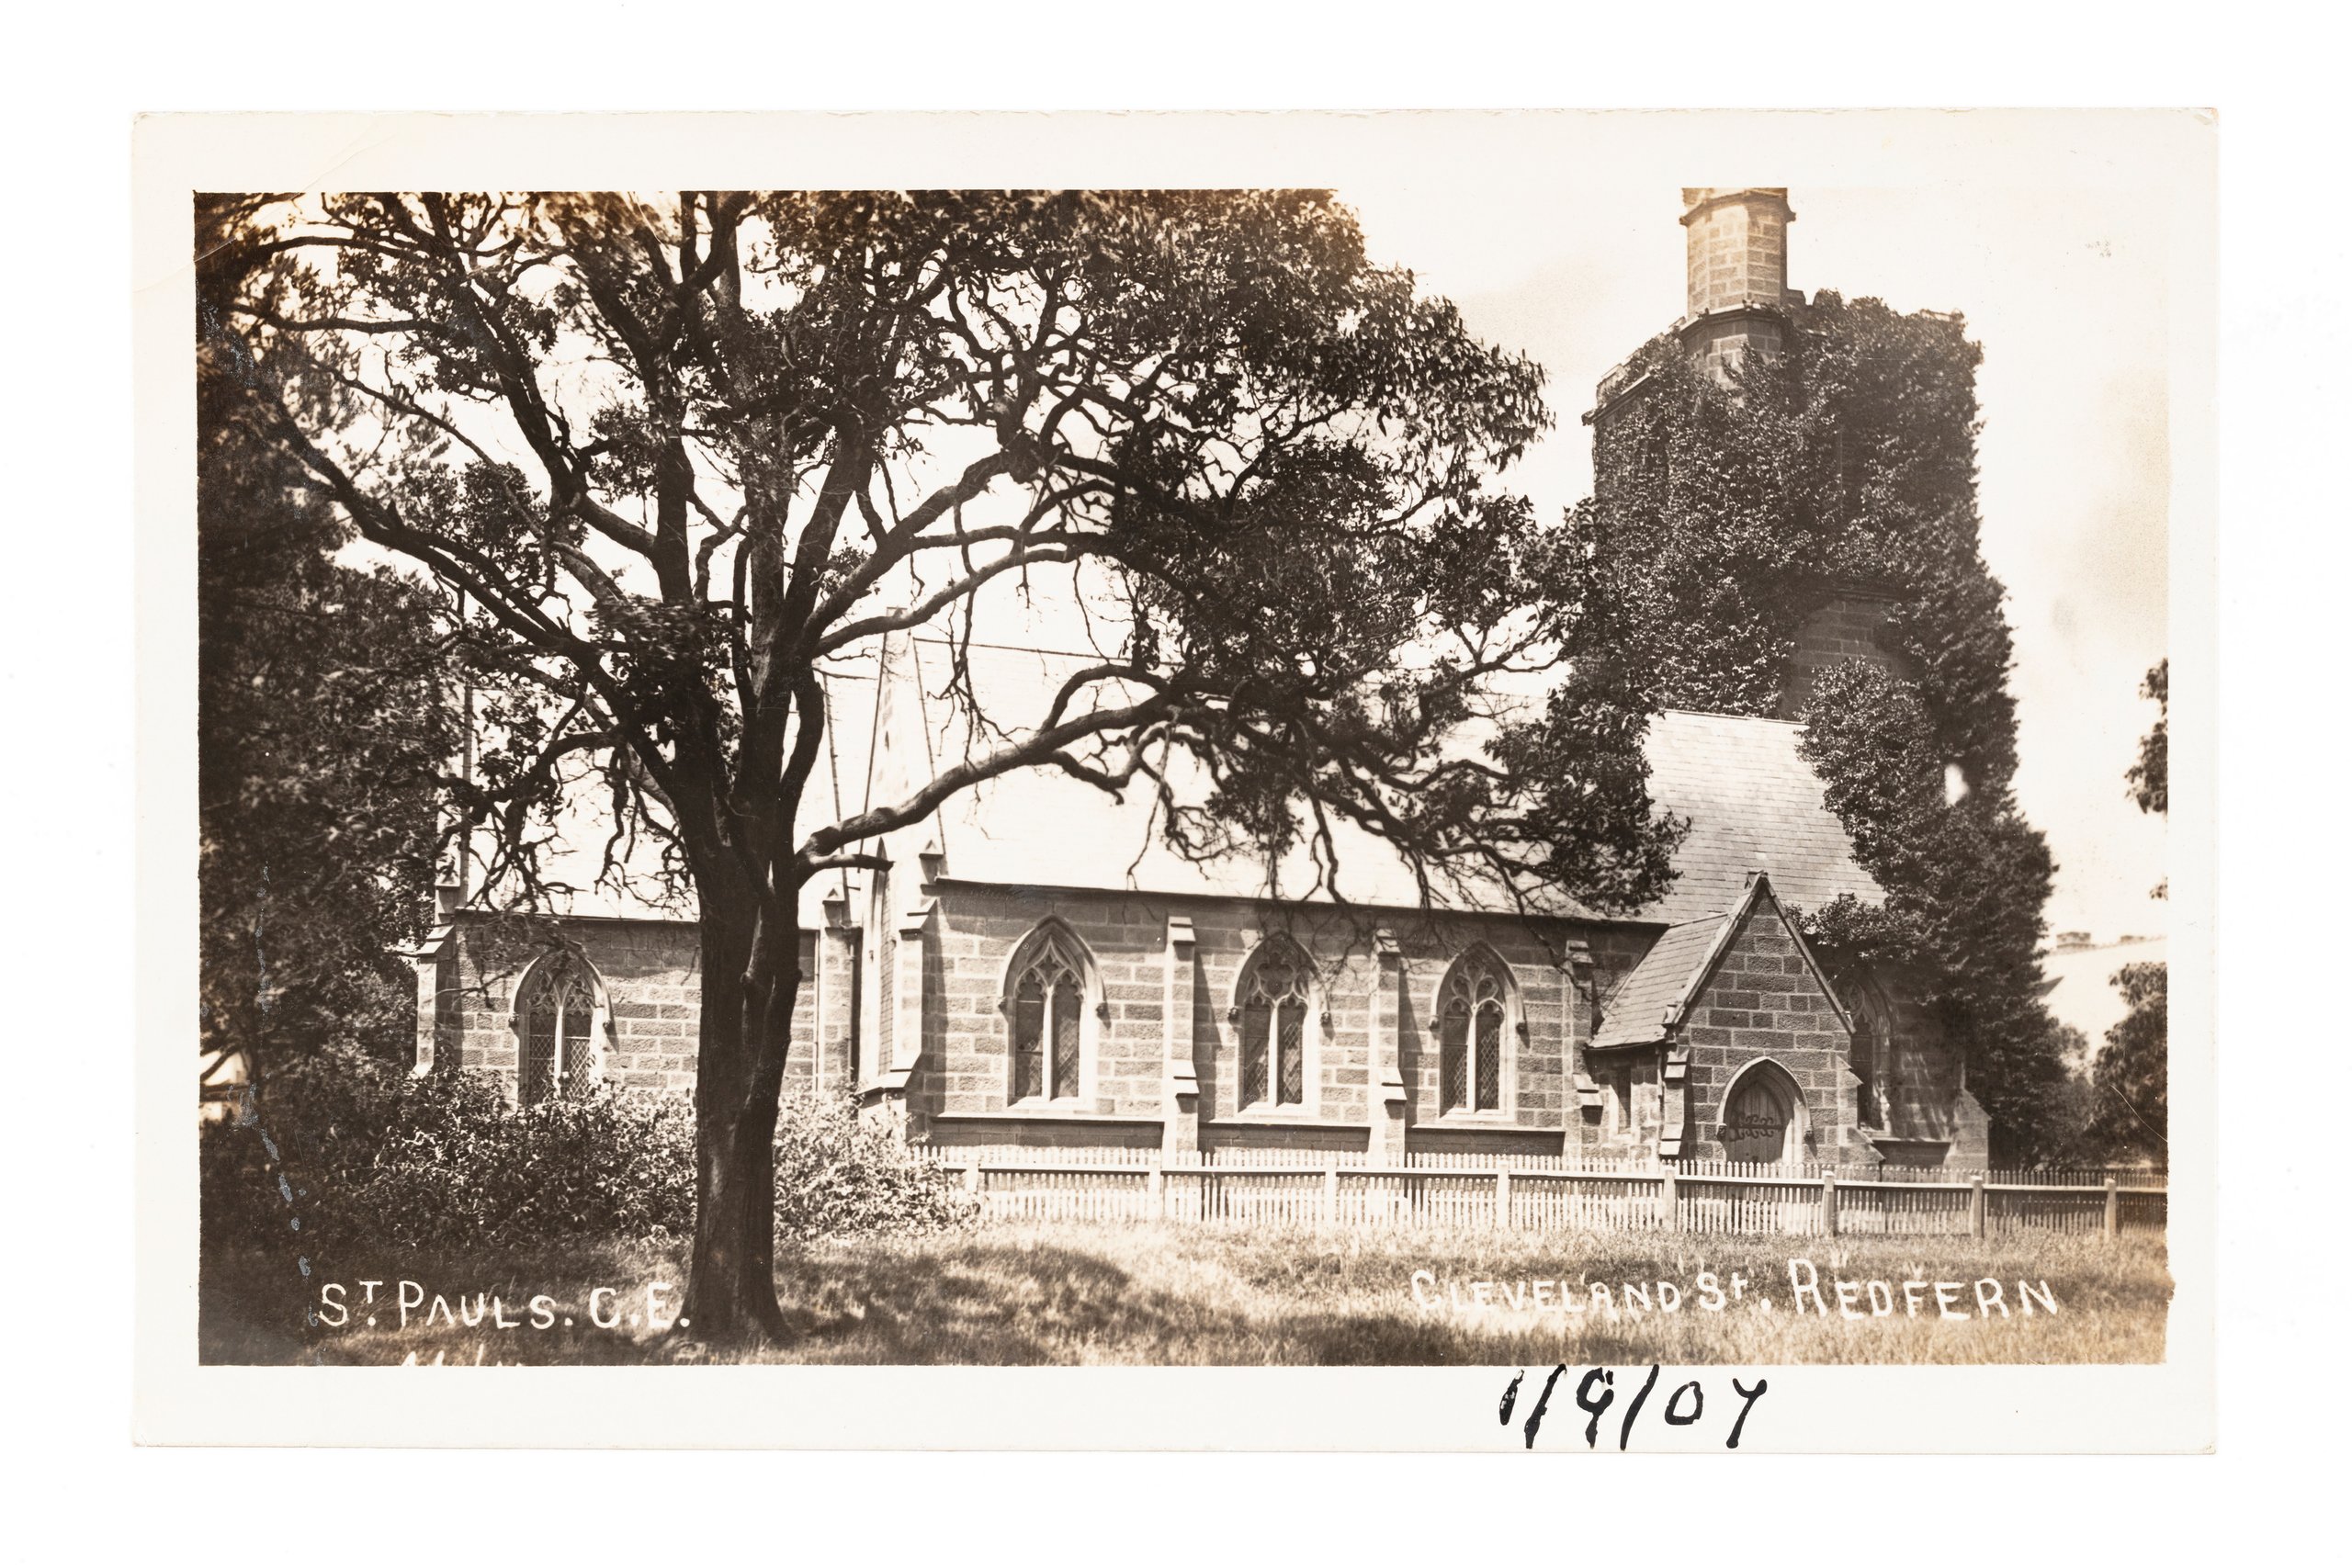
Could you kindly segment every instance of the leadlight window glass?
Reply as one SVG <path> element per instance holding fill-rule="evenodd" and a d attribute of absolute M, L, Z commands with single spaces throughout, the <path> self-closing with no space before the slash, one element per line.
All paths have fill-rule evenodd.
<path fill-rule="evenodd" d="M 532 975 L 522 1006 L 521 1046 L 517 1094 L 522 1104 L 528 1105 L 584 1087 L 593 1079 L 594 1053 L 590 1039 L 594 1010 L 594 987 L 583 961 L 570 953 L 559 953 L 542 962 Z"/>
<path fill-rule="evenodd" d="M 1045 942 L 1016 979 L 1012 998 L 1013 1075 L 1012 1100 L 1074 1100 L 1080 1097 L 1082 1070 L 1082 1016 L 1085 987 L 1077 964 L 1057 942 Z"/>
<path fill-rule="evenodd" d="M 1499 1111 L 1502 1107 L 1503 1044 L 1507 1016 L 1507 986 L 1498 964 L 1484 953 L 1473 952 L 1455 963 L 1442 989 L 1439 1007 L 1442 1112 Z"/>
<path fill-rule="evenodd" d="M 1241 1065 L 1240 1105 L 1304 1106 L 1306 1099 L 1306 1047 L 1310 990 L 1309 966 L 1303 953 L 1285 941 L 1266 944 L 1253 958 L 1242 981 L 1239 1007 Z"/>

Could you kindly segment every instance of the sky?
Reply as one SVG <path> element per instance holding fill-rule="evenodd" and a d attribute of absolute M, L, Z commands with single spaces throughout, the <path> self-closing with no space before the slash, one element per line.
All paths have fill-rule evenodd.
<path fill-rule="evenodd" d="M 2084 930 L 2102 939 L 2163 930 L 2165 910 L 2149 894 L 2165 876 L 2165 826 L 2128 800 L 2123 776 L 2157 710 L 2136 694 L 2143 673 L 2165 654 L 2168 494 L 2165 233 L 2128 187 L 1791 187 L 1790 285 L 1962 314 L 1984 354 L 1979 378 L 1981 552 L 2008 593 L 2021 750 L 2016 787 L 2026 814 L 2047 835 L 2059 868 L 2048 915 L 2052 930 Z M 1594 184 L 1532 180 L 1525 166 L 1413 165 L 1386 185 L 1372 180 L 1338 188 L 1358 213 L 1374 259 L 1410 266 L 1425 289 L 1451 298 L 1481 337 L 1528 353 L 1545 367 L 1555 425 L 1516 476 L 1540 508 L 1556 513 L 1590 491 L 1589 433 L 1580 422 L 1599 377 L 1683 312 L 1684 257 L 1679 188 L 1648 181 Z"/>

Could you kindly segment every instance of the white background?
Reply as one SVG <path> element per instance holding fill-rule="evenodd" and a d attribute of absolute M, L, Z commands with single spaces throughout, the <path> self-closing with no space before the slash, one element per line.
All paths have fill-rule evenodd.
<path fill-rule="evenodd" d="M 1721 42 L 1687 4 L 1654 24 L 1471 5 L 1293 14 L 1263 4 L 1126 13 L 1109 6 L 829 8 L 578 5 L 506 18 L 476 3 L 341 13 L 246 6 L 14 28 L 8 378 L 12 550 L 7 625 L 17 1106 L 7 1153 L 12 1225 L 7 1315 L 15 1539 L 37 1560 L 157 1551 L 205 1560 L 480 1558 L 503 1541 L 537 1560 L 658 1561 L 699 1551 L 720 1531 L 760 1557 L 1050 1561 L 1063 1553 L 1196 1559 L 1264 1547 L 1287 1559 L 1770 1557 L 1774 1542 L 1813 1559 L 2191 1557 L 2248 1538 L 2289 1544 L 2341 1464 L 2341 1202 L 2317 1181 L 2346 1114 L 2315 1056 L 2342 1040 L 2330 910 L 2343 875 L 2331 634 L 2341 622 L 2343 487 L 2319 479 L 2342 445 L 2343 226 L 2335 52 L 2287 7 L 2075 18 L 2060 7 L 1979 6 L 1904 24 L 1882 7 L 1727 8 Z M 1504 1459 L 485 1454 L 135 1450 L 130 1446 L 131 668 L 126 184 L 130 115 L 155 108 L 1211 108 L 1702 105 L 2219 105 L 2223 121 L 2222 890 L 2222 1406 L 2218 1459 L 1762 1459 L 1500 1470 Z"/>

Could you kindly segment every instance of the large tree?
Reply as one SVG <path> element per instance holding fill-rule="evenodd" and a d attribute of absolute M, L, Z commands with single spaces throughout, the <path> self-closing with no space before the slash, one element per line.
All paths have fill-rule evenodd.
<path fill-rule="evenodd" d="M 2086 1135 L 2101 1154 L 2162 1160 L 2168 1152 L 2168 968 L 2165 963 L 2127 964 L 2110 977 L 2127 1003 L 2127 1015 L 2107 1032 L 2106 1043 L 2090 1071 L 2091 1109 Z M 2149 671 L 2141 688 L 2142 696 L 2158 703 L 2159 714 L 2126 775 L 2132 796 L 2143 812 L 2168 816 L 2168 658 Z M 2168 886 L 2161 883 L 2153 896 L 2165 897 Z"/>
<path fill-rule="evenodd" d="M 1821 293 L 1792 321 L 1782 353 L 1751 355 L 1724 380 L 1690 361 L 1670 333 L 1643 351 L 1644 392 L 1603 421 L 1596 446 L 1596 491 L 1577 519 L 1590 549 L 1593 648 L 1577 674 L 1658 704 L 1762 716 L 1776 713 L 1799 627 L 1835 580 L 1863 579 L 1893 595 L 1887 634 L 1910 668 L 1903 679 L 1856 670 L 1823 671 L 1810 692 L 1806 749 L 1862 862 L 1889 893 L 1882 910 L 1843 902 L 1806 913 L 1813 936 L 1854 958 L 1899 962 L 1913 972 L 1968 1055 L 1970 1086 L 1986 1108 L 2003 1156 L 2030 1157 L 2050 1146 L 2052 1090 L 2064 1079 L 2064 1038 L 2041 1002 L 2038 947 L 2054 864 L 2015 800 L 2016 725 L 2002 589 L 1979 554 L 1975 475 L 1977 349 L 1960 318 Z"/>
<path fill-rule="evenodd" d="M 266 258 L 241 240 L 259 202 L 209 197 L 198 200 L 197 528 L 201 1034 L 206 1050 L 240 1053 L 256 1087 L 283 1062 L 334 1043 L 387 1051 L 413 1041 L 414 981 L 394 950 L 417 936 L 431 908 L 441 772 L 456 735 L 445 691 L 440 594 L 408 577 L 337 559 L 352 533 L 310 473 L 239 416 L 251 367 L 222 325 L 243 278 Z"/>
<path fill-rule="evenodd" d="M 1672 827 L 1651 818 L 1634 712 L 1604 686 L 1516 718 L 1489 701 L 1498 682 L 1543 669 L 1575 641 L 1576 552 L 1495 479 L 1547 423 L 1533 364 L 1473 340 L 1451 307 L 1366 259 L 1353 217 L 1321 193 L 854 193 L 335 196 L 256 213 L 247 240 L 271 254 L 232 310 L 254 373 L 243 416 L 328 491 L 359 533 L 458 590 L 494 733 L 460 802 L 500 834 L 499 875 L 531 889 L 530 820 L 570 784 L 587 784 L 690 886 L 700 921 L 697 1218 L 685 1314 L 714 1338 L 774 1335 L 772 1137 L 797 987 L 798 890 L 829 868 L 879 865 L 882 841 L 965 790 L 1018 768 L 1057 768 L 1105 790 L 1154 789 L 1180 849 L 1304 850 L 1328 883 L 1341 821 L 1387 840 L 1430 885 L 1454 876 L 1624 907 L 1654 895 L 1665 875 Z M 1050 578 L 1081 608 L 1099 657 L 1069 672 L 1034 723 L 974 713 L 975 746 L 893 799 L 844 817 L 811 807 L 830 664 L 915 628 L 964 642 L 1002 600 Z"/>

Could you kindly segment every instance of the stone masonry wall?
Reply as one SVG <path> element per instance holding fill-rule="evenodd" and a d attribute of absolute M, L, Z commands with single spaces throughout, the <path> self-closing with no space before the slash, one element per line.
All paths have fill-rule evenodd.
<path fill-rule="evenodd" d="M 1416 1146 L 1473 1153 L 1535 1150 L 1524 1134 L 1541 1130 L 1560 1139 L 1574 1119 L 1577 1098 L 1573 1080 L 1579 1010 L 1572 972 L 1559 962 L 1571 935 L 1565 927 L 1532 931 L 1524 923 L 1511 919 L 1459 918 L 1446 921 L 1413 919 L 1396 929 L 1401 980 L 1396 1031 L 1398 1062 L 1408 1094 L 1408 1125 Z M 1488 948 L 1508 968 L 1516 1000 L 1516 1028 L 1505 1031 L 1506 1089 L 1502 1111 L 1445 1115 L 1441 1109 L 1442 1054 L 1437 1014 L 1439 994 L 1454 962 L 1476 944 Z M 1557 1143 L 1541 1146 L 1556 1153 Z"/>
<path fill-rule="evenodd" d="M 1601 927 L 1582 931 L 1591 961 L 1589 979 L 1577 998 L 1576 1071 L 1591 1082 L 1597 1091 L 1571 1120 L 1568 1143 L 1571 1150 L 1613 1157 L 1632 1156 L 1644 1146 L 1637 1119 L 1611 1116 L 1611 1101 L 1619 1074 L 1628 1078 L 1623 1098 L 1639 1109 L 1645 1087 L 1654 1100 L 1658 1065 L 1654 1058 L 1638 1063 L 1627 1060 L 1629 1053 L 1590 1053 L 1585 1048 L 1605 1018 L 1605 998 L 1611 997 L 1655 942 L 1656 931 Z M 1654 1114 L 1648 1135 L 1654 1141 L 1657 1129 Z"/>
<path fill-rule="evenodd" d="M 1083 1021 L 1097 1042 L 1089 1079 L 1090 1093 L 1060 1114 L 1071 1118 L 1159 1116 L 1164 983 L 1159 953 L 1165 923 L 1138 899 L 1115 895 L 1091 902 L 1078 919 L 1069 905 L 1025 890 L 959 890 L 939 899 L 926 934 L 924 1039 L 922 1066 L 909 1090 L 912 1113 L 928 1118 L 1002 1112 L 1011 1098 L 1010 1022 L 1000 1006 L 1009 983 L 1005 969 L 1016 946 L 1049 915 L 1060 915 L 1094 960 L 1102 1010 Z"/>
<path fill-rule="evenodd" d="M 1700 321 L 1684 330 L 1681 340 L 1695 363 L 1722 385 L 1730 385 L 1734 372 L 1751 353 L 1767 357 L 1780 354 L 1785 343 L 1784 326 L 1779 317 L 1756 311 L 1738 311 Z"/>
<path fill-rule="evenodd" d="M 1787 281 L 1787 223 L 1792 217 L 1781 191 L 1762 189 L 1718 197 L 1713 188 L 1685 188 L 1687 313 L 1695 316 L 1755 299 L 1776 305 L 1783 300 Z"/>
<path fill-rule="evenodd" d="M 1861 1135 L 1856 1118 L 1858 1080 L 1848 1066 L 1849 1034 L 1793 940 L 1773 909 L 1759 902 L 1687 1014 L 1682 1037 L 1689 1049 L 1684 1155 L 1700 1159 L 1729 1158 L 1719 1138 L 1727 1089 L 1739 1069 L 1759 1057 L 1768 1057 L 1788 1072 L 1803 1095 L 1810 1125 L 1802 1158 L 1857 1164 L 1874 1163 L 1875 1150 Z"/>
<path fill-rule="evenodd" d="M 1958 1043 L 1948 1040 L 1931 1012 L 1909 996 L 1898 991 L 1891 1008 L 1893 1022 L 1887 1065 L 1888 1135 L 1919 1142 L 1910 1146 L 1893 1146 L 1887 1152 L 1888 1161 L 1983 1168 L 1989 1164 L 1989 1128 L 1985 1113 L 1966 1089 L 1963 1058 Z"/>
<path fill-rule="evenodd" d="M 1652 1147 L 1670 1105 L 1659 1051 L 1586 1054 L 1597 1007 L 1655 940 L 1645 929 L 1562 924 L 1537 931 L 1502 916 L 1385 916 L 1392 955 L 1375 951 L 1384 917 L 1220 900 L 945 886 L 923 935 L 924 1049 L 907 1089 L 910 1131 L 941 1143 L 1012 1150 L 1046 1146 L 1159 1148 L 1170 1111 L 1168 998 L 1185 1011 L 1177 1036 L 1197 1081 L 1197 1147 L 1361 1153 L 1377 1106 L 1375 1037 L 1403 1081 L 1402 1147 L 1473 1155 L 1560 1150 L 1634 1155 Z M 1758 910 L 1689 1016 L 1685 1156 L 1717 1158 L 1723 1089 L 1743 1062 L 1769 1054 L 1798 1079 L 1815 1133 L 1808 1157 L 1866 1161 L 1842 1033 L 1793 944 L 1768 910 Z M 603 1081 L 632 1089 L 690 1092 L 694 1080 L 700 955 L 692 922 L 592 921 L 566 925 L 602 985 L 597 1043 Z M 999 1006 L 1012 949 L 1046 917 L 1060 918 L 1093 954 L 1107 1015 L 1095 1017 L 1091 1094 L 1073 1110 L 1009 1111 L 1009 1024 Z M 1240 1109 L 1236 989 L 1251 949 L 1275 931 L 1299 942 L 1318 969 L 1311 1089 L 1305 1107 Z M 514 988 L 548 941 L 468 920 L 443 962 L 428 1027 L 438 1067 L 492 1072 L 512 1085 L 518 1065 Z M 1441 1116 L 1436 997 L 1452 963 L 1476 942 L 1490 946 L 1509 969 L 1522 1032 L 1508 1032 L 1506 1111 Z M 1950 1163 L 1983 1165 L 1984 1116 L 1962 1088 L 1961 1055 L 1922 1008 L 1898 1003 L 1888 1056 L 1891 1134 L 1950 1142 Z M 786 1092 L 852 1089 L 854 931 L 807 932 Z M 1171 987 L 1168 954 L 1170 915 L 1191 920 L 1191 955 Z M 1626 1076 L 1630 1115 L 1609 1114 L 1614 1074 Z M 885 1064 L 867 1024 L 866 1082 Z M 1557 959 L 1582 942 L 1582 968 Z M 1601 1090 L 1579 1100 L 1579 1072 Z"/>
<path fill-rule="evenodd" d="M 1476 916 L 1402 919 L 1391 928 L 1396 954 L 1385 960 L 1374 950 L 1381 916 L 1232 900 L 1182 899 L 1132 894 L 947 886 L 940 888 L 929 934 L 925 1056 L 910 1091 L 910 1112 L 937 1141 L 985 1145 L 1071 1143 L 1159 1145 L 1148 1123 L 1169 1115 L 1170 996 L 1182 1008 L 1174 1054 L 1190 1053 L 1202 1146 L 1362 1149 L 1374 1104 L 1373 1032 L 1376 1023 L 1406 1085 L 1408 1134 L 1419 1146 L 1528 1148 L 1538 1134 L 1555 1151 L 1574 1112 L 1572 983 L 1553 952 L 1515 919 Z M 1091 1093 L 1078 1106 L 1010 1110 L 1010 1025 L 1001 1007 L 1012 952 L 1047 917 L 1061 919 L 1091 954 L 1101 981 L 1103 1014 L 1095 1018 Z M 1456 955 L 1484 940 L 1509 968 L 1524 1032 L 1506 1038 L 1506 1110 L 1476 1116 L 1439 1115 L 1439 1050 L 1432 1017 L 1437 991 Z M 1256 945 L 1278 931 L 1300 945 L 1317 968 L 1306 1104 L 1241 1108 L 1239 1026 L 1233 1014 L 1243 969 Z M 1191 921 L 1192 952 L 1170 987 L 1170 916 Z"/>
<path fill-rule="evenodd" d="M 628 1089 L 690 1092 L 695 1079 L 700 990 L 697 930 L 692 922 L 649 920 L 567 921 L 561 929 L 594 967 L 601 989 L 596 1037 L 601 1081 Z M 454 1004 L 436 1035 L 435 1066 L 498 1074 L 512 1088 L 520 1062 L 514 1012 L 516 987 L 533 961 L 552 950 L 547 938 L 477 921 L 461 924 L 447 967 L 454 967 Z M 820 1080 L 814 933 L 803 939 L 804 973 L 786 1069 L 786 1089 L 807 1090 Z"/>

